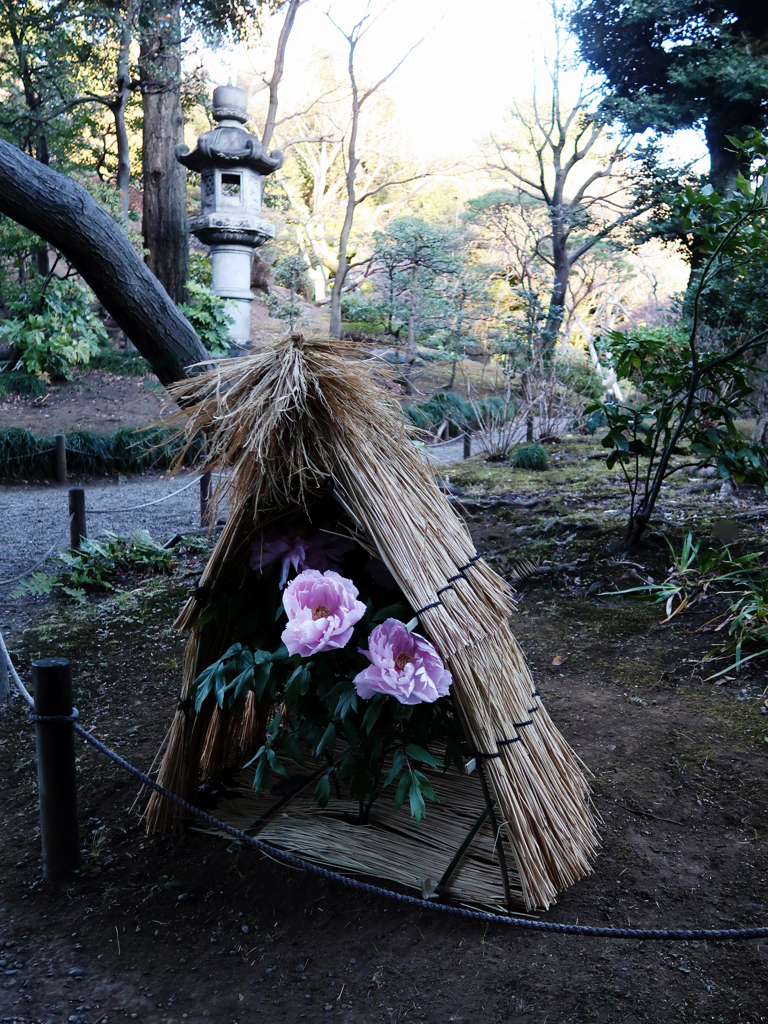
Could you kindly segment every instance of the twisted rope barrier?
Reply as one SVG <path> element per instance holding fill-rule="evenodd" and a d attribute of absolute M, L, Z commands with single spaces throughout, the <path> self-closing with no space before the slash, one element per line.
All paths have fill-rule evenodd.
<path fill-rule="evenodd" d="M 642 929 L 572 924 L 515 917 L 436 902 L 398 892 L 356 879 L 313 863 L 273 846 L 222 821 L 168 790 L 100 741 L 78 723 L 75 709 L 70 716 L 33 716 L 33 720 L 67 722 L 89 744 L 151 789 L 200 820 L 287 866 L 304 870 L 316 876 L 361 893 L 385 898 L 415 908 L 486 923 L 502 924 L 523 930 L 547 933 L 616 939 L 686 941 L 741 941 L 768 937 L 768 927 L 733 929 L 716 929 L 676 928 Z M 0 632 L 0 656 L 5 658 L 14 685 L 24 700 L 33 708 L 35 702 L 14 667 Z"/>

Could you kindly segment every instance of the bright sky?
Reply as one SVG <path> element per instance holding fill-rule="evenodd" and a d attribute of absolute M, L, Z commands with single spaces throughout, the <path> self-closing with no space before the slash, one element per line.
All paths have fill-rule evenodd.
<path fill-rule="evenodd" d="M 440 0 L 393 0 L 361 43 L 359 53 L 364 80 L 375 80 L 388 72 L 420 37 L 427 36 L 385 86 L 413 139 L 414 150 L 441 155 L 471 156 L 480 140 L 501 126 L 505 111 L 514 100 L 524 100 L 531 96 L 535 66 L 537 78 L 545 75 L 544 55 L 553 51 L 551 16 L 547 5 L 533 0 L 472 0 L 471 4 Z M 324 15 L 329 5 L 312 1 L 300 9 L 288 48 L 286 66 L 295 68 L 320 48 L 342 54 L 346 43 Z M 342 27 L 349 27 L 364 8 L 363 0 L 334 0 L 330 12 Z M 206 62 L 215 82 L 225 82 L 241 61 L 237 56 L 220 53 Z M 671 145 L 675 155 L 689 160 L 707 152 L 697 134 L 689 131 Z"/>

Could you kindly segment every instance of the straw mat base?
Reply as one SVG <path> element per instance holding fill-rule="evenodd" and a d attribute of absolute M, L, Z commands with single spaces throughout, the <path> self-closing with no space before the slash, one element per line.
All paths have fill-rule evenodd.
<path fill-rule="evenodd" d="M 417 824 L 406 806 L 395 812 L 389 793 L 373 805 L 367 825 L 352 824 L 358 813 L 357 802 L 331 797 L 325 810 L 318 807 L 313 795 L 314 787 L 312 783 L 259 827 L 254 827 L 260 818 L 274 806 L 280 796 L 269 792 L 255 793 L 251 790 L 252 772 L 243 770 L 234 778 L 238 796 L 220 801 L 214 813 L 223 821 L 314 863 L 354 875 L 366 875 L 405 886 L 423 896 L 429 897 L 485 807 L 477 773 L 463 777 L 454 772 L 427 772 L 440 804 L 427 804 L 427 817 Z M 498 856 L 490 823 L 486 820 L 449 880 L 443 895 L 453 901 L 502 912 L 507 911 Z M 525 908 L 519 878 L 507 850 L 510 887 L 515 913 Z"/>

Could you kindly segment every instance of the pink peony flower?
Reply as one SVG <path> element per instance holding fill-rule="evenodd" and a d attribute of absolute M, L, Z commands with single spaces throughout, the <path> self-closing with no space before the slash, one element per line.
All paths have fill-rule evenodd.
<path fill-rule="evenodd" d="M 354 625 L 365 615 L 366 605 L 357 600 L 358 590 L 351 581 L 330 570 L 323 573 L 310 569 L 301 573 L 286 587 L 283 604 L 289 620 L 281 638 L 290 654 L 299 654 L 306 657 L 325 650 L 343 648 L 352 636 Z"/>
<path fill-rule="evenodd" d="M 333 565 L 339 566 L 345 554 L 354 547 L 354 543 L 341 537 L 335 536 L 327 532 L 316 531 L 306 538 L 300 529 L 289 528 L 283 532 L 275 529 L 263 532 L 253 543 L 251 549 L 251 567 L 261 573 L 266 572 L 277 560 L 282 562 L 279 588 L 284 589 L 291 567 L 298 573 L 307 569 L 314 569 L 323 572 Z"/>
<path fill-rule="evenodd" d="M 391 617 L 373 630 L 369 638 L 369 649 L 359 651 L 370 659 L 371 665 L 358 674 L 353 681 L 358 695 L 365 700 L 378 693 L 395 697 L 400 703 L 409 704 L 432 702 L 448 693 L 452 680 L 450 672 L 446 669 L 433 645 L 422 637 L 409 632 L 405 624 Z"/>

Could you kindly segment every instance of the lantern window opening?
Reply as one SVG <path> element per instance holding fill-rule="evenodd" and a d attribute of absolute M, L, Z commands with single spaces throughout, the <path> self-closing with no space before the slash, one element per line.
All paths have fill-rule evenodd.
<path fill-rule="evenodd" d="M 242 201 L 242 177 L 241 173 L 221 172 L 221 178 L 220 193 L 223 200 L 240 204 Z"/>

